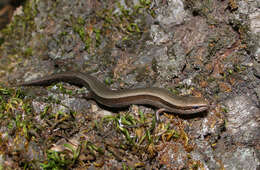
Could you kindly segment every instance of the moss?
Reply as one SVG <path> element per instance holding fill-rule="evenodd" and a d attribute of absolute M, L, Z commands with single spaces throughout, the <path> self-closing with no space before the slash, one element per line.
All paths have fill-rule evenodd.
<path fill-rule="evenodd" d="M 23 54 L 25 54 L 22 56 L 27 57 L 32 56 L 33 52 L 33 49 L 29 47 L 27 48 L 26 49 Z"/>
<path fill-rule="evenodd" d="M 73 24 L 73 31 L 77 34 L 78 34 L 80 38 L 85 44 L 85 50 L 89 50 L 90 46 L 92 42 L 92 41 L 89 35 L 87 34 L 85 26 L 85 22 L 83 18 L 79 17 L 78 18 L 74 18 L 72 17 L 71 19 L 73 23 L 74 20 L 77 22 Z"/>
<path fill-rule="evenodd" d="M 102 43 L 103 40 L 108 42 L 113 41 L 113 36 L 117 33 L 121 34 L 122 40 L 127 40 L 131 37 L 137 36 L 144 31 L 142 27 L 141 22 L 137 22 L 135 18 L 140 18 L 145 12 L 151 14 L 154 12 L 149 8 L 151 3 L 149 0 L 140 0 L 140 5 L 132 6 L 129 3 L 129 8 L 127 9 L 122 5 L 118 2 L 116 7 L 120 9 L 120 13 L 112 13 L 116 9 L 112 7 L 103 9 L 96 11 L 94 15 L 90 16 L 87 20 L 87 22 L 80 18 L 71 18 L 72 22 L 76 21 L 73 27 L 74 32 L 78 34 L 83 42 L 85 43 L 85 49 L 90 53 L 94 51 L 94 49 L 99 47 Z M 102 24 L 95 26 L 96 21 L 99 21 L 102 20 L 105 22 L 98 22 Z"/>
<path fill-rule="evenodd" d="M 37 124 L 33 118 L 35 114 L 32 110 L 30 100 L 25 100 L 25 95 L 19 90 L 0 88 L 0 110 L 3 114 L 0 121 L 4 122 L 11 132 L 12 131 L 18 142 L 22 135 L 29 144 L 32 140 L 38 142 L 43 140 L 50 145 L 57 142 L 54 136 L 57 133 L 45 135 L 44 139 L 40 136 L 32 136 L 32 131 L 36 131 L 36 134 L 45 134 L 46 128 L 51 132 L 55 129 L 62 132 L 66 129 L 79 129 L 83 127 L 84 131 L 79 134 L 84 134 L 91 131 L 89 139 L 101 140 L 101 144 L 94 143 L 87 140 L 82 136 L 77 146 L 73 146 L 69 143 L 64 144 L 66 150 L 57 152 L 43 148 L 43 152 L 46 152 L 45 157 L 39 160 L 43 169 L 61 169 L 67 167 L 71 168 L 80 166 L 80 155 L 86 152 L 87 155 L 92 155 L 95 159 L 88 163 L 97 166 L 102 166 L 102 163 L 98 163 L 98 159 L 102 159 L 108 157 L 110 158 L 118 153 L 108 148 L 114 147 L 121 150 L 131 150 L 131 153 L 139 157 L 142 162 L 142 155 L 145 155 L 151 158 L 159 152 L 155 147 L 163 141 L 179 140 L 187 143 L 188 138 L 186 134 L 183 130 L 176 130 L 174 125 L 172 124 L 173 120 L 156 124 L 154 114 L 145 114 L 140 110 L 137 115 L 130 112 L 125 112 L 110 116 L 106 116 L 102 118 L 94 118 L 88 125 L 86 121 L 79 126 L 80 122 L 74 123 L 80 119 L 79 118 L 76 112 L 65 113 L 61 111 L 52 112 L 52 105 L 57 104 L 62 105 L 60 101 L 56 101 L 50 98 L 47 99 L 48 103 L 40 114 L 40 118 L 44 123 L 46 127 Z M 60 92 L 66 92 L 64 87 L 58 85 Z M 110 137 L 100 137 L 100 134 L 104 133 Z M 27 160 L 25 160 L 24 166 L 28 165 Z M 107 139 L 110 139 L 115 142 L 108 142 Z M 174 118 L 168 115 L 168 119 L 172 119 Z M 108 130 L 114 133 L 105 133 Z M 142 163 L 135 166 L 144 166 Z M 78 119 L 74 119 L 77 115 Z M 104 145 L 107 147 L 99 147 Z M 81 119 L 87 115 L 84 115 Z M 85 128 L 86 124 L 88 128 Z"/>
<path fill-rule="evenodd" d="M 11 48 L 5 49 L 11 54 L 17 54 L 20 56 L 27 57 L 27 56 L 32 54 L 32 50 L 27 44 L 31 36 L 31 32 L 36 29 L 35 28 L 34 17 L 35 17 L 37 13 L 35 5 L 35 1 L 26 1 L 25 5 L 23 7 L 23 14 L 18 16 L 14 16 L 13 20 L 6 28 L 1 30 L 4 36 L 2 40 L 2 45 L 5 41 L 12 42 Z M 23 48 L 26 47 L 28 48 Z"/>
<path fill-rule="evenodd" d="M 94 29 L 95 35 L 96 47 L 98 47 L 101 43 L 101 30 L 99 29 Z"/>
<path fill-rule="evenodd" d="M 68 158 L 68 154 L 65 154 L 53 151 L 51 151 L 51 150 L 47 152 L 47 161 L 42 163 L 41 164 L 42 168 L 46 170 L 47 169 L 62 169 L 66 168 L 67 169 L 68 167 L 72 167 L 74 165 L 75 161 L 75 160 L 70 158 L 69 156 Z"/>

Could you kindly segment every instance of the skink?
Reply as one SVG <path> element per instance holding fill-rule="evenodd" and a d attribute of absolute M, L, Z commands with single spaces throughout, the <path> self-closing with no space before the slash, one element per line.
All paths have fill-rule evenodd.
<path fill-rule="evenodd" d="M 149 105 L 154 106 L 167 112 L 172 112 L 182 114 L 192 114 L 204 111 L 208 109 L 208 102 L 204 98 L 200 97 L 176 96 L 172 95 L 169 91 L 161 88 L 140 88 L 134 89 L 116 90 L 112 90 L 92 76 L 87 74 L 84 74 L 80 72 L 65 72 L 48 76 L 35 80 L 18 84 L 18 86 L 45 86 L 53 84 L 51 83 L 64 82 L 70 83 L 79 86 L 86 86 L 91 92 L 89 97 L 95 100 L 99 103 L 106 106 L 111 107 L 124 107 L 128 106 L 132 104 L 136 104 Z"/>

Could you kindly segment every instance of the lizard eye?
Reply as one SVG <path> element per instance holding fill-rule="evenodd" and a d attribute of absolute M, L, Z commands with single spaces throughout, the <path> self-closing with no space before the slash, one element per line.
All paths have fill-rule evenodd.
<path fill-rule="evenodd" d="M 191 107 L 194 109 L 198 109 L 200 107 L 196 106 Z"/>

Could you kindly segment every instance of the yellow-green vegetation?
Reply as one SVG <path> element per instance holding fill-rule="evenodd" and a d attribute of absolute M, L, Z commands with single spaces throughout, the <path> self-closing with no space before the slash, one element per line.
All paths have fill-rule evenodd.
<path fill-rule="evenodd" d="M 29 138 L 28 131 L 32 126 L 30 119 L 24 119 L 24 117 L 28 116 L 28 117 L 32 114 L 30 105 L 22 100 L 23 96 L 24 96 L 21 92 L 20 90 L 7 89 L 7 88 L 0 87 L 0 110 L 1 126 L 5 125 L 10 129 L 16 128 L 18 134 L 16 135 L 21 135 L 27 137 L 25 138 Z"/>
<path fill-rule="evenodd" d="M 47 154 L 47 161 L 43 163 L 41 163 L 42 168 L 45 169 L 49 169 L 58 170 L 64 168 L 65 168 L 70 164 L 72 160 L 68 159 L 65 154 L 60 153 L 53 151 L 48 151 Z"/>
<path fill-rule="evenodd" d="M 2 40 L 1 41 L 0 45 L 4 43 L 6 41 L 11 42 L 13 43 L 9 45 L 13 47 L 8 49 L 12 49 L 12 51 L 8 51 L 12 54 L 14 54 L 22 56 L 27 57 L 32 55 L 33 51 L 34 50 L 29 47 L 28 46 L 28 40 L 30 39 L 32 31 L 35 30 L 35 26 L 34 19 L 37 13 L 35 6 L 35 1 L 31 1 L 26 1 L 25 5 L 23 7 L 23 14 L 21 15 L 16 15 L 11 23 L 5 28 L 1 30 L 4 36 Z M 22 49 L 23 51 L 20 50 Z"/>
<path fill-rule="evenodd" d="M 168 124 L 160 123 L 162 124 L 156 126 L 156 124 L 155 117 L 147 115 L 144 115 L 143 112 L 139 112 L 139 116 L 138 117 L 134 116 L 130 113 L 123 114 L 119 114 L 114 116 L 108 116 L 104 117 L 102 121 L 97 125 L 99 129 L 100 128 L 106 124 L 112 123 L 116 131 L 124 136 L 125 140 L 120 146 L 123 148 L 128 148 L 129 146 L 133 147 L 140 152 L 146 152 L 150 145 L 152 145 L 157 144 L 160 139 L 164 138 L 165 134 L 167 137 L 167 141 L 171 139 L 172 138 L 178 138 L 179 136 L 178 132 L 177 132 Z"/>
<path fill-rule="evenodd" d="M 68 167 L 72 167 L 76 162 L 80 154 L 80 147 L 76 149 L 70 144 L 64 144 L 64 148 L 65 146 L 72 154 L 72 155 L 60 152 L 53 151 L 51 150 L 47 151 L 47 159 L 45 162 L 41 163 L 42 168 L 47 170 L 48 169 L 56 169 L 54 170 L 65 169 L 63 168 L 67 169 Z"/>
<path fill-rule="evenodd" d="M 31 122 L 32 116 L 32 111 L 29 103 L 23 100 L 24 94 L 19 90 L 10 89 L 0 86 L 0 125 L 2 130 L 0 133 L 0 152 L 2 155 L 23 152 L 27 149 L 29 140 L 32 140 L 31 132 L 35 130 L 35 125 Z"/>
<path fill-rule="evenodd" d="M 62 93 L 71 95 L 73 92 L 71 89 L 64 88 L 64 84 L 62 83 L 58 83 L 54 86 L 56 86 L 58 91 Z M 53 88 L 53 86 L 49 86 L 48 89 L 48 90 L 52 90 L 50 89 Z"/>
<path fill-rule="evenodd" d="M 1 147 L 0 150 L 0 154 L 7 155 L 14 158 L 16 154 L 21 155 L 16 159 L 21 159 L 27 155 L 32 155 L 36 152 L 41 152 L 37 151 L 30 150 L 32 143 L 45 140 L 46 139 L 41 139 L 41 136 L 37 135 L 38 132 L 42 133 L 45 129 L 35 121 L 35 113 L 32 112 L 31 104 L 29 100 L 24 99 L 25 96 L 21 90 L 17 89 L 11 89 L 0 86 L 0 125 L 2 130 L 6 126 L 8 128 L 4 131 L 0 131 L 0 143 Z M 51 152 L 47 151 L 47 160 L 50 160 L 44 168 L 56 164 L 52 167 L 61 167 L 69 164 L 72 166 L 75 162 L 79 154 L 79 150 L 74 150 L 69 144 L 64 146 L 68 148 L 72 151 L 73 155 L 71 160 L 64 159 L 64 157 L 58 153 Z M 47 113 L 50 107 L 51 106 L 46 106 L 40 118 L 49 119 L 54 119 L 55 124 L 54 122 L 50 128 L 55 128 L 58 124 L 67 120 L 71 118 L 71 114 L 64 113 L 59 111 L 55 114 L 49 114 Z M 28 159 L 19 160 L 18 162 L 20 165 L 24 165 L 24 169 L 29 166 L 31 161 L 36 161 Z M 47 140 L 54 140 L 51 136 Z M 28 153 L 29 149 L 32 153 Z"/>
<path fill-rule="evenodd" d="M 122 5 L 118 2 L 116 7 L 103 8 L 98 11 L 96 11 L 94 15 L 90 16 L 89 18 L 85 20 L 82 18 L 71 18 L 71 20 L 74 24 L 73 23 L 73 28 L 74 32 L 78 34 L 83 42 L 85 43 L 85 49 L 89 52 L 93 51 L 94 48 L 99 47 L 103 40 L 109 42 L 111 40 L 120 33 L 122 37 L 121 40 L 126 40 L 133 36 L 138 36 L 144 32 L 144 25 L 142 25 L 142 22 L 136 20 L 146 13 L 154 17 L 155 15 L 154 11 L 150 8 L 151 0 L 140 0 L 138 5 L 133 6 L 130 5 L 126 7 Z M 96 25 L 96 23 L 98 20 L 100 24 Z M 119 12 L 115 12 L 118 8 Z"/>
<path fill-rule="evenodd" d="M 127 168 L 143 167 L 145 160 L 141 157 L 146 154 L 146 158 L 153 158 L 158 152 L 156 146 L 161 144 L 161 142 L 172 141 L 184 143 L 184 147 L 188 146 L 188 137 L 182 128 L 178 128 L 171 121 L 175 120 L 173 116 L 168 116 L 168 120 L 160 123 L 156 123 L 154 114 L 145 114 L 139 111 L 137 116 L 132 112 L 124 112 L 109 116 L 99 117 L 92 118 L 93 114 L 85 113 L 84 114 L 75 112 L 57 100 L 52 97 L 33 99 L 35 104 L 41 102 L 44 107 L 40 113 L 33 112 L 31 106 L 31 101 L 21 90 L 17 90 L 0 87 L 0 125 L 9 129 L 4 133 L 0 132 L 0 142 L 1 146 L 0 153 L 5 155 L 8 154 L 14 159 L 13 151 L 24 157 L 29 154 L 38 153 L 34 159 L 27 159 L 19 160 L 20 166 L 23 165 L 25 169 L 29 166 L 38 164 L 44 169 L 60 169 L 78 167 L 83 165 L 88 166 L 102 167 L 105 160 L 114 159 L 125 162 L 120 166 Z M 70 140 L 75 134 L 80 135 L 75 145 L 68 142 L 60 145 L 56 145 L 59 140 L 64 139 Z M 127 151 L 140 158 L 132 163 L 126 156 Z M 59 111 L 53 111 L 53 108 L 62 105 L 69 109 L 69 112 Z M 59 84 L 57 91 L 67 93 L 66 88 Z M 55 144 L 57 148 L 65 148 L 58 151 L 50 148 Z M 36 147 L 36 151 L 30 149 L 34 144 L 32 143 L 37 143 Z M 10 141 L 16 147 L 6 147 Z M 7 134 L 12 141 L 6 139 Z M 24 147 L 17 149 L 21 145 Z M 40 154 L 41 151 L 46 154 Z M 36 164 L 31 163 L 36 161 Z"/>

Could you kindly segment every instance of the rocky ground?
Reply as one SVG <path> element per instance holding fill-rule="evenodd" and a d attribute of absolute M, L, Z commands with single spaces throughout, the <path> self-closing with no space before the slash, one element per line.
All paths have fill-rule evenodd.
<path fill-rule="evenodd" d="M 260 2 L 253 0 L 210 0 L 206 1 L 196 0 L 134 0 L 130 1 L 116 0 L 105 1 L 91 0 L 48 0 L 42 1 L 28 0 L 15 9 L 11 21 L 0 32 L 0 169 L 160 169 L 260 169 L 260 163 Z M 177 95 L 204 96 L 211 105 L 207 112 L 189 117 L 166 113 L 162 114 L 160 123 L 155 123 L 154 114 L 156 110 L 147 106 L 132 105 L 128 108 L 119 110 L 107 108 L 80 97 L 89 90 L 61 82 L 48 87 L 14 87 L 15 84 L 66 70 L 75 70 L 92 74 L 112 88 L 117 89 L 143 87 L 163 87 Z"/>

